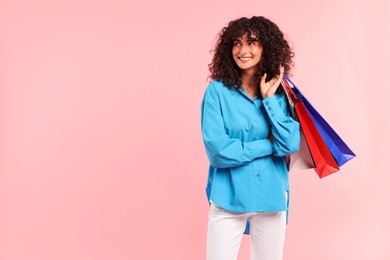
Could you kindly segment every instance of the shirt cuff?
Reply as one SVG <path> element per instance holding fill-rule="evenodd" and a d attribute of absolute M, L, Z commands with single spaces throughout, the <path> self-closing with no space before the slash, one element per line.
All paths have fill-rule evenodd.
<path fill-rule="evenodd" d="M 284 118 L 286 117 L 279 104 L 277 100 L 275 95 L 270 96 L 270 97 L 263 99 L 263 104 L 268 115 L 271 120 L 279 118 Z"/>

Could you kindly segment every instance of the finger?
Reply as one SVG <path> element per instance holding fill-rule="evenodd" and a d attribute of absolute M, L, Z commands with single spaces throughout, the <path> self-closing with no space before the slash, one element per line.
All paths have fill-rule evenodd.
<path fill-rule="evenodd" d="M 279 67 L 280 73 L 280 74 L 283 78 L 284 71 L 284 67 L 282 65 Z"/>
<path fill-rule="evenodd" d="M 281 73 L 279 75 L 275 84 L 277 87 L 280 85 L 283 78 L 283 70 L 281 70 Z"/>
<path fill-rule="evenodd" d="M 273 94 L 275 93 L 278 88 L 280 84 L 280 81 L 278 81 L 270 87 L 269 92 Z"/>
<path fill-rule="evenodd" d="M 273 78 L 269 81 L 269 82 L 272 87 L 273 83 L 274 85 L 275 83 L 278 79 L 279 78 L 275 77 Z"/>
<path fill-rule="evenodd" d="M 279 84 L 281 82 L 283 78 L 283 74 L 284 70 L 283 69 L 279 72 L 281 72 L 278 77 Z"/>
<path fill-rule="evenodd" d="M 278 87 L 280 86 L 283 76 L 281 73 L 277 78 L 274 79 L 276 79 L 274 83 L 270 88 L 270 91 L 273 93 L 275 93 Z"/>
<path fill-rule="evenodd" d="M 264 74 L 261 78 L 260 83 L 260 85 L 264 85 L 265 83 L 266 78 L 267 74 L 265 72 Z"/>
<path fill-rule="evenodd" d="M 275 83 L 278 87 L 279 86 L 283 78 L 284 68 L 283 66 L 278 67 L 280 68 L 280 73 L 277 77 Z"/>

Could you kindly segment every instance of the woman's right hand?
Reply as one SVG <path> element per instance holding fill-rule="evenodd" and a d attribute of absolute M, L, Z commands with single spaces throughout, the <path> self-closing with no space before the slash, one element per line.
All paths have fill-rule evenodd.
<path fill-rule="evenodd" d="M 280 73 L 277 77 L 275 77 L 273 78 L 267 82 L 265 82 L 267 76 L 266 72 L 261 78 L 260 83 L 260 91 L 263 98 L 264 99 L 274 95 L 280 84 L 282 80 L 284 71 L 284 67 L 282 66 L 279 67 Z"/>

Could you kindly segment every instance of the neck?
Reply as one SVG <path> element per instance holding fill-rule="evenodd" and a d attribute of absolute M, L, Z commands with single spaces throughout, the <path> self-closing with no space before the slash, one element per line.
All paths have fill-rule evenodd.
<path fill-rule="evenodd" d="M 259 86 L 254 85 L 253 82 L 254 73 L 247 73 L 243 71 L 241 77 L 241 82 L 242 86 L 246 92 L 249 96 L 249 97 L 253 98 L 257 95 L 259 90 Z"/>
<path fill-rule="evenodd" d="M 252 88 L 257 86 L 253 86 L 253 78 L 255 73 L 252 71 L 242 71 L 241 78 L 241 83 L 245 90 L 246 89 Z"/>

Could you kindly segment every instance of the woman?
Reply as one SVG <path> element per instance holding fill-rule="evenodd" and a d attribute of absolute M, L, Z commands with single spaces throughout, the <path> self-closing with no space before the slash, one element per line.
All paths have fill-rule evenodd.
<path fill-rule="evenodd" d="M 288 74 L 292 65 L 293 53 L 279 28 L 271 21 L 263 17 L 254 17 L 250 18 L 241 18 L 230 22 L 221 32 L 215 48 L 212 62 L 209 66 L 212 81 L 206 89 L 202 103 L 202 134 L 206 150 L 210 163 L 206 193 L 211 204 L 209 213 L 207 243 L 207 260 L 236 260 L 243 233 L 251 234 L 251 259 L 272 260 L 282 259 L 289 198 L 289 182 L 285 156 L 299 150 L 300 139 L 299 124 L 289 116 L 288 104 L 280 85 L 284 73 Z"/>

